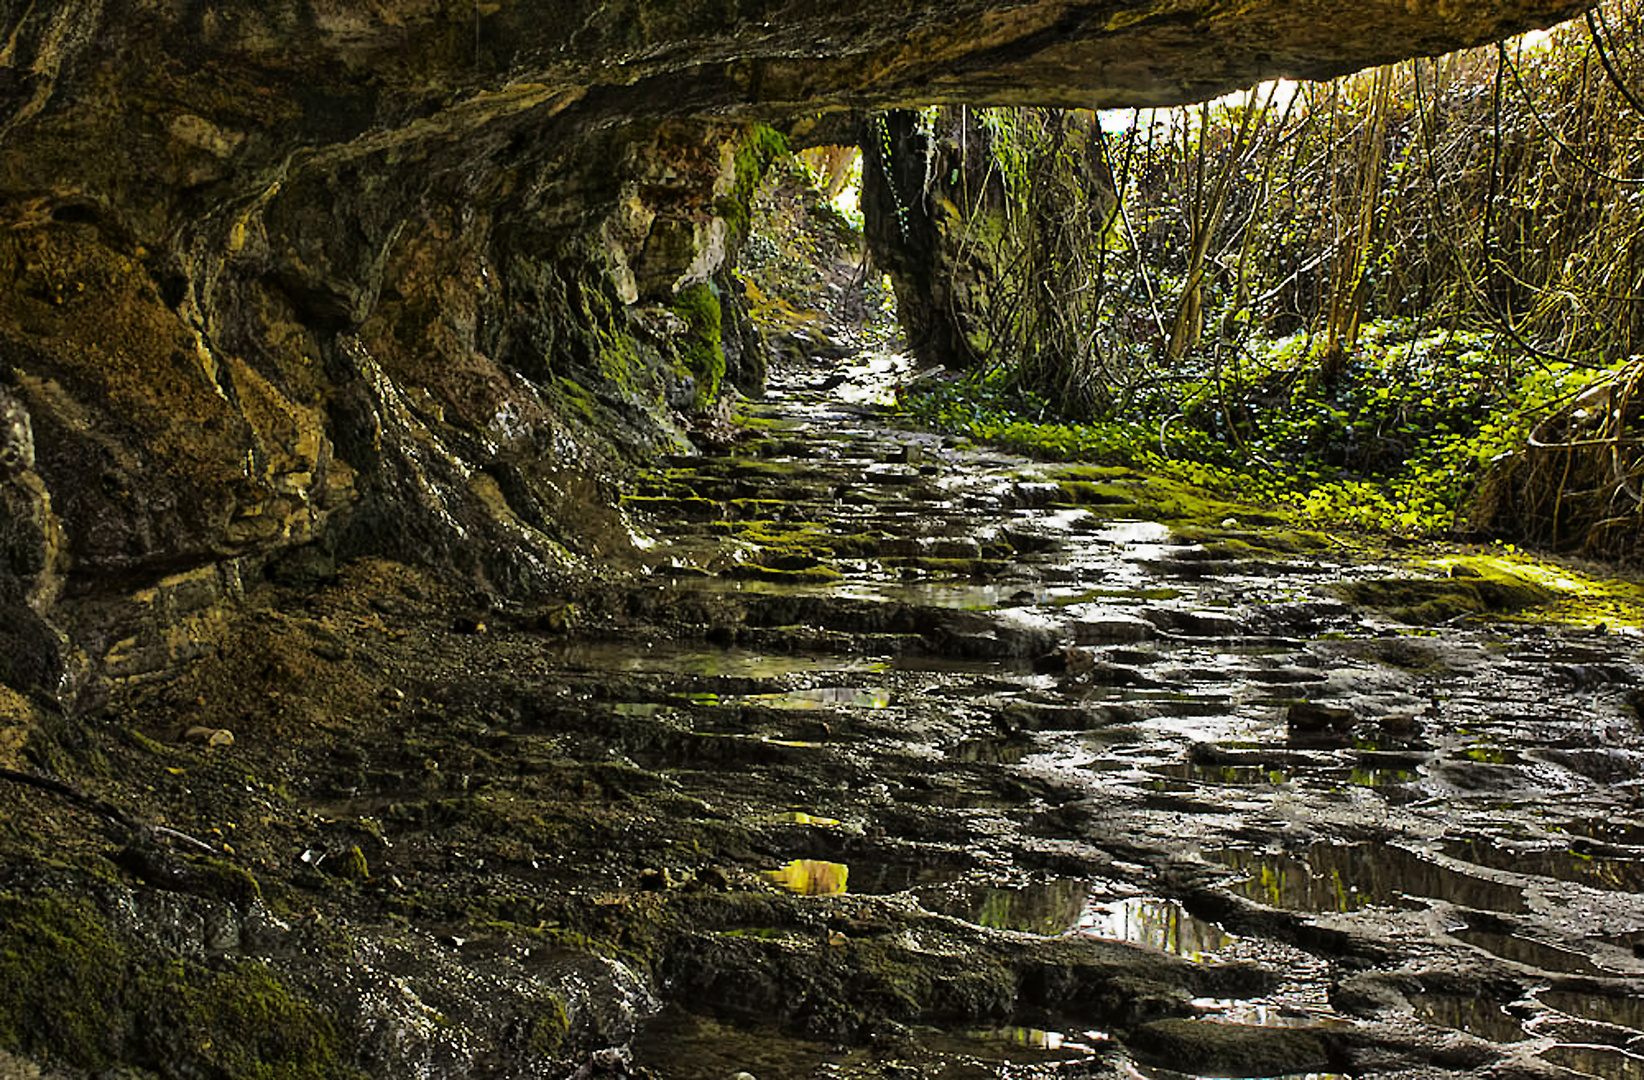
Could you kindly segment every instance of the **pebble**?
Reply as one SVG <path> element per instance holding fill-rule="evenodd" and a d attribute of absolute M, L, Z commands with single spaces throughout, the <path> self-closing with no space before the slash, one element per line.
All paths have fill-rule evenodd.
<path fill-rule="evenodd" d="M 693 880 L 697 887 L 715 891 L 724 891 L 729 889 L 731 884 L 728 875 L 721 869 L 717 867 L 705 867 L 695 873 Z"/>
<path fill-rule="evenodd" d="M 1352 709 L 1303 701 L 1292 703 L 1287 712 L 1287 724 L 1293 730 L 1306 732 L 1348 729 L 1358 718 Z"/>
<path fill-rule="evenodd" d="M 227 729 L 198 726 L 192 726 L 185 730 L 182 737 L 184 741 L 202 743 L 209 748 L 218 747 L 228 747 L 233 745 L 235 740 L 232 732 Z"/>

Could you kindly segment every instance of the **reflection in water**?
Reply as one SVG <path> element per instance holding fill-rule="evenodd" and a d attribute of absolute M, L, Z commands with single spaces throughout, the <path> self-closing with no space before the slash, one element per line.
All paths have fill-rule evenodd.
<path fill-rule="evenodd" d="M 1157 1067 L 1145 1066 L 1133 1063 L 1126 1063 L 1119 1075 L 1137 1080 L 1214 1080 L 1216 1079 Z M 1289 1074 L 1272 1080 L 1351 1080 L 1346 1074 L 1326 1073 Z"/>
<path fill-rule="evenodd" d="M 1062 1033 L 1024 1027 L 1008 1027 L 998 1029 L 980 1030 L 969 1033 L 970 1037 L 981 1041 L 994 1042 L 1037 1049 L 1062 1049 L 1066 1039 Z"/>
<path fill-rule="evenodd" d="M 749 703 L 778 709 L 801 710 L 843 708 L 882 709 L 888 707 L 891 701 L 891 691 L 880 688 L 828 687 L 813 689 L 754 695 L 741 699 Z"/>
<path fill-rule="evenodd" d="M 837 819 L 811 814 L 801 811 L 790 811 L 782 815 L 782 820 L 788 823 L 828 828 L 840 826 L 841 822 Z"/>
<path fill-rule="evenodd" d="M 1497 1002 L 1488 999 L 1446 994 L 1414 994 L 1410 998 L 1414 1013 L 1421 1020 L 1440 1026 L 1462 1031 L 1499 1043 L 1515 1042 L 1528 1038 L 1519 1021 L 1505 1012 Z"/>
<path fill-rule="evenodd" d="M 1323 1016 L 1297 1009 L 1294 1005 L 1241 999 L 1196 998 L 1191 1001 L 1192 1006 L 1207 1013 L 1215 1012 L 1213 1022 L 1265 1027 L 1312 1028 L 1350 1023 L 1340 1018 Z"/>
<path fill-rule="evenodd" d="M 1351 770 L 1347 777 L 1347 782 L 1352 785 L 1371 788 L 1390 787 L 1415 783 L 1419 778 L 1419 774 L 1415 769 L 1395 768 L 1375 768 L 1359 767 Z"/>
<path fill-rule="evenodd" d="M 1063 933 L 1078 922 L 1088 893 L 1088 887 L 1084 882 L 1069 880 L 1053 880 L 1017 888 L 981 888 L 966 890 L 963 896 L 963 915 L 957 910 L 951 912 L 975 924 L 993 929 L 1017 931 L 1052 936 Z"/>
<path fill-rule="evenodd" d="M 773 656 L 745 649 L 693 649 L 660 642 L 569 642 L 544 646 L 542 656 L 556 666 L 600 672 L 615 671 L 773 679 L 801 673 L 818 672 L 882 671 L 883 665 L 877 661 L 844 659 L 839 657 L 810 658 L 789 655 Z"/>
<path fill-rule="evenodd" d="M 1581 819 L 1565 823 L 1559 827 L 1565 832 L 1612 844 L 1644 847 L 1644 825 L 1623 819 L 1606 818 L 1602 819 Z"/>
<path fill-rule="evenodd" d="M 830 896 L 846 893 L 849 868 L 844 864 L 808 859 L 797 859 L 776 870 L 764 871 L 763 876 L 788 891 L 807 896 Z"/>
<path fill-rule="evenodd" d="M 1614 1048 L 1584 1045 L 1559 1045 L 1542 1052 L 1540 1056 L 1551 1063 L 1606 1080 L 1644 1080 L 1644 1058 Z"/>
<path fill-rule="evenodd" d="M 1189 762 L 1158 767 L 1154 772 L 1166 777 L 1224 786 L 1280 785 L 1288 782 L 1291 777 L 1289 769 L 1256 765 L 1228 765 Z"/>
<path fill-rule="evenodd" d="M 1247 879 L 1232 886 L 1236 892 L 1271 907 L 1314 912 L 1349 912 L 1368 907 L 1419 907 L 1418 898 L 1440 899 L 1480 909 L 1516 913 L 1527 909 L 1520 889 L 1453 871 L 1403 849 L 1383 844 L 1335 845 L 1321 842 L 1296 855 L 1229 849 L 1213 855 L 1225 865 L 1248 873 Z"/>
<path fill-rule="evenodd" d="M 1547 990 L 1539 993 L 1537 998 L 1548 1007 L 1569 1015 L 1593 1021 L 1644 1032 L 1644 998 L 1611 996 L 1565 991 Z"/>
<path fill-rule="evenodd" d="M 1176 901 L 1148 898 L 1132 897 L 1119 900 L 1090 904 L 1081 915 L 1077 929 L 1079 933 L 1157 948 L 1191 960 L 1200 960 L 1215 954 L 1233 940 L 1217 925 L 1198 919 L 1184 911 Z"/>
<path fill-rule="evenodd" d="M 1531 874 L 1579 883 L 1602 889 L 1629 892 L 1644 892 L 1644 859 L 1591 855 L 1564 849 L 1527 849 L 1500 847 L 1484 840 L 1452 841 L 1443 848 L 1446 854 L 1477 865 L 1524 874 Z"/>
<path fill-rule="evenodd" d="M 939 858 L 922 858 L 916 854 L 903 854 L 903 857 L 881 861 L 865 859 L 856 860 L 853 889 L 856 894 L 875 895 L 887 895 L 901 892 L 923 885 L 951 881 L 962 873 L 964 863 L 961 856 L 955 855 L 950 861 Z"/>
<path fill-rule="evenodd" d="M 1602 974 L 1601 970 L 1584 957 L 1573 952 L 1534 941 L 1517 935 L 1470 929 L 1452 930 L 1452 936 L 1493 955 L 1545 971 L 1581 974 Z"/>

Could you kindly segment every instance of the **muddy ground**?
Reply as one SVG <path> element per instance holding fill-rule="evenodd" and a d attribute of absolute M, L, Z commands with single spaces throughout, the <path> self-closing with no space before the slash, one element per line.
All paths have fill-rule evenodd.
<path fill-rule="evenodd" d="M 648 1077 L 665 1080 L 885 1077 L 1644 1077 L 1644 863 L 1636 631 L 1537 620 L 1571 583 L 1514 576 L 1497 561 L 1435 550 L 1417 567 L 1130 470 L 1035 464 L 895 427 L 878 401 L 900 373 L 886 356 L 779 369 L 766 401 L 744 405 L 735 443 L 636 480 L 624 508 L 650 546 L 648 573 L 527 601 L 459 592 L 395 563 L 353 563 L 333 577 L 260 586 L 221 631 L 214 654 L 174 681 L 127 686 L 93 714 L 69 718 L 12 695 L 0 707 L 0 1050 L 0 1076 L 201 1077 Z"/>

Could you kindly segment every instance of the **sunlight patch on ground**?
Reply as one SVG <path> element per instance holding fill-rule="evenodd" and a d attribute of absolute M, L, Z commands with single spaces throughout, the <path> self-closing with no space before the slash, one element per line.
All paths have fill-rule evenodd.
<path fill-rule="evenodd" d="M 1644 585 L 1623 579 L 1594 577 L 1573 566 L 1535 557 L 1521 552 L 1497 551 L 1461 559 L 1450 557 L 1434 560 L 1429 564 L 1444 571 L 1463 562 L 1491 567 L 1554 591 L 1558 596 L 1547 605 L 1520 613 L 1514 618 L 1525 621 L 1547 622 L 1576 627 L 1604 627 L 1611 630 L 1644 631 Z"/>

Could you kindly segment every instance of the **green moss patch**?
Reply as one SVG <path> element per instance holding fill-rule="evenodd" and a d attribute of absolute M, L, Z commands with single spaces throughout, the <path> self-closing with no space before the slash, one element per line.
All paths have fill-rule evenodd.
<path fill-rule="evenodd" d="M 0 894 L 0 1046 L 54 1063 L 92 1071 L 126 1063 L 155 1069 L 164 1075 L 253 1080 L 313 1080 L 360 1077 L 346 1062 L 346 1045 L 329 1016 L 296 994 L 266 965 L 248 960 L 217 969 L 182 960 L 158 961 L 114 933 L 89 900 Z"/>
<path fill-rule="evenodd" d="M 1548 604 L 1556 597 L 1553 590 L 1494 564 L 1491 560 L 1480 559 L 1455 561 L 1447 566 L 1448 576 L 1432 578 L 1395 577 L 1348 583 L 1335 587 L 1335 594 L 1353 605 L 1383 610 L 1399 621 L 1417 625 L 1432 625 L 1471 615 L 1508 614 Z"/>
<path fill-rule="evenodd" d="M 1171 528 L 1172 536 L 1181 543 L 1196 543 L 1234 555 L 1259 553 L 1270 554 L 1302 554 L 1331 549 L 1331 542 L 1324 534 L 1312 531 L 1291 529 L 1253 530 L 1237 528 L 1220 528 L 1198 525 L 1178 525 Z"/>
<path fill-rule="evenodd" d="M 720 382 L 726 372 L 726 358 L 723 347 L 722 330 L 723 317 L 718 291 L 710 283 L 701 283 L 679 291 L 672 309 L 686 324 L 687 330 L 680 347 L 680 359 L 695 381 L 694 407 L 700 411 L 717 397 Z"/>

